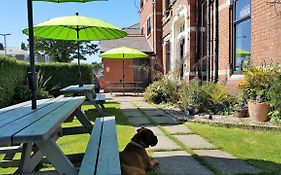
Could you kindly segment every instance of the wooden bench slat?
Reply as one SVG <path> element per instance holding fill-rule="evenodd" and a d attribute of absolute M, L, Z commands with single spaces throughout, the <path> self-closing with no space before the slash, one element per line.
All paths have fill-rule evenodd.
<path fill-rule="evenodd" d="M 38 140 L 44 140 L 48 138 L 51 134 L 55 132 L 55 129 L 59 127 L 63 122 L 68 117 L 82 104 L 85 99 L 85 97 L 73 97 L 72 99 L 68 100 L 68 101 L 52 111 L 52 112 L 48 114 L 44 117 L 37 121 L 32 123 L 28 128 L 24 129 L 18 133 L 14 135 L 14 139 L 13 142 L 15 143 L 30 142 L 34 142 Z"/>
<path fill-rule="evenodd" d="M 56 101 L 61 98 L 63 98 L 63 96 L 59 96 L 58 98 L 48 99 L 38 100 L 37 103 L 37 109 L 32 111 L 30 103 L 29 105 L 23 105 L 25 106 L 20 105 L 10 106 L 14 109 L 6 112 L 7 113 L 0 114 L 0 128 L 5 125 L 16 120 L 17 120 L 23 116 L 30 114 L 41 109 L 55 101 Z"/>
<path fill-rule="evenodd" d="M 96 175 L 121 175 L 121 171 L 119 157 L 118 146 L 117 141 L 116 130 L 115 117 L 104 117 L 104 121 L 102 135 L 99 155 L 98 162 Z"/>
<path fill-rule="evenodd" d="M 10 111 L 21 107 L 24 106 L 31 106 L 31 101 L 28 101 L 24 102 L 10 106 L 3 108 L 0 109 L 0 114 L 2 114 Z"/>
<path fill-rule="evenodd" d="M 71 99 L 71 97 L 65 97 L 63 98 L 53 99 L 45 108 L 36 110 L 28 115 L 17 120 L 11 121 L 13 122 L 8 123 L 4 126 L 0 127 L 0 135 L 1 141 L 0 145 L 12 145 L 12 136 L 30 125 L 35 122 L 39 120 L 50 112 L 50 111 L 55 109 L 67 102 L 67 100 Z M 51 102 L 55 102 L 56 103 L 51 103 Z"/>
<path fill-rule="evenodd" d="M 101 133 L 102 133 L 103 118 L 97 118 L 95 121 L 95 122 L 92 133 L 90 137 L 89 142 L 84 155 L 79 172 L 79 175 L 87 175 L 85 174 L 93 175 L 96 169 L 96 163 L 98 159 L 99 150 Z"/>

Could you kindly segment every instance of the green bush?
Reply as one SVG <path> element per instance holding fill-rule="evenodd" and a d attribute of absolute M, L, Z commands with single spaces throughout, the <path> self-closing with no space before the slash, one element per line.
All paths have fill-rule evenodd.
<path fill-rule="evenodd" d="M 195 107 L 200 109 L 198 110 L 205 112 L 209 111 L 209 107 L 212 106 L 211 96 L 205 91 L 204 86 L 202 86 L 200 82 L 196 80 L 189 82 L 183 82 L 181 85 L 181 87 L 179 93 L 181 104 L 181 106 L 182 110 L 187 111 L 189 107 Z"/>
<path fill-rule="evenodd" d="M 156 81 L 147 87 L 144 93 L 144 100 L 148 102 L 157 103 L 155 104 L 166 103 L 175 103 L 178 101 L 177 86 L 177 82 L 169 79 L 166 77 L 161 80 L 157 81 Z"/>
<path fill-rule="evenodd" d="M 29 68 L 29 63 L 23 61 L 19 61 L 14 58 L 9 57 L 0 55 L 0 91 L 1 89 L 0 98 L 0 108 L 24 101 L 29 100 L 31 95 L 30 91 L 28 87 L 27 73 L 30 69 Z M 39 88 L 37 92 L 38 99 L 43 98 L 47 98 L 51 96 L 49 94 L 56 96 L 60 94 L 59 89 L 63 88 L 70 85 L 78 84 L 78 69 L 77 64 L 73 63 L 36 63 L 36 71 L 40 73 L 39 80 L 38 84 Z M 82 80 L 83 84 L 91 84 L 93 75 L 93 66 L 89 64 L 81 64 Z"/>
<path fill-rule="evenodd" d="M 223 85 L 212 83 L 206 83 L 200 84 L 202 83 L 196 80 L 194 80 L 190 82 L 185 82 L 181 84 L 181 87 L 179 93 L 181 104 L 181 106 L 182 110 L 186 111 L 191 107 L 196 108 L 194 107 L 199 108 L 199 111 L 203 112 L 207 112 L 215 114 L 228 114 L 232 112 L 233 106 L 233 99 L 229 94 L 227 90 Z"/>
<path fill-rule="evenodd" d="M 28 63 L 21 61 L 16 60 L 16 58 L 13 58 L 2 55 L 0 55 L 0 91 L 1 89 L 0 98 L 0 108 L 7 106 L 13 103 L 13 97 L 18 88 L 25 82 L 27 75 Z"/>
<path fill-rule="evenodd" d="M 79 78 L 78 73 L 78 69 L 77 64 L 73 63 L 66 63 L 55 62 L 51 63 L 40 63 L 36 65 L 36 69 L 41 71 L 44 76 L 44 80 L 50 78 L 50 79 L 46 85 L 46 90 L 50 92 L 51 94 L 56 96 L 60 94 L 59 89 L 66 87 L 70 85 L 78 84 L 78 80 Z M 82 75 L 82 83 L 85 84 L 90 84 L 92 83 L 93 71 L 93 66 L 89 64 L 81 64 L 80 67 Z"/>
<path fill-rule="evenodd" d="M 281 123 L 281 75 L 279 75 L 272 84 L 271 88 L 269 89 L 268 96 L 271 109 L 271 112 L 269 113 L 271 120 L 272 121 L 277 123 Z"/>

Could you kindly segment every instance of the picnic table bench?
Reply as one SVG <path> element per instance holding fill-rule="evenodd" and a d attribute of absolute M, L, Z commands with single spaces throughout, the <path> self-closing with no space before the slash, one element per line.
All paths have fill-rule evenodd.
<path fill-rule="evenodd" d="M 97 119 L 93 130 L 93 126 L 88 119 L 80 109 L 85 99 L 85 96 L 71 97 L 60 96 L 56 98 L 39 100 L 37 102 L 38 105 L 36 110 L 32 110 L 30 101 L 11 106 L 6 108 L 0 109 L 0 146 L 2 146 L 1 153 L 13 154 L 20 151 L 22 153 L 19 166 L 17 172 L 19 174 L 36 174 L 34 171 L 36 167 L 44 157 L 53 165 L 56 171 L 51 174 L 67 175 L 90 174 L 90 164 L 97 168 L 93 174 L 97 174 L 99 167 L 108 168 L 108 172 L 113 172 L 112 167 L 105 167 L 109 164 L 114 166 L 114 172 L 120 171 L 119 157 L 118 152 L 115 124 L 115 117 L 101 118 Z M 83 158 L 83 162 L 81 166 L 81 172 L 74 166 L 67 156 L 61 150 L 55 141 L 60 137 L 66 135 L 80 134 L 85 133 L 92 134 L 89 140 L 89 145 Z M 61 124 L 73 114 L 74 114 L 80 122 L 82 126 L 80 127 L 74 127 L 62 128 Z M 98 144 L 93 152 L 92 144 Z M 88 163 L 89 162 L 95 162 L 95 165 Z M 82 173 L 86 171 L 89 173 Z"/>
<path fill-rule="evenodd" d="M 122 82 L 123 81 L 119 82 L 109 82 L 105 83 L 108 84 L 107 88 L 110 92 L 112 96 L 112 92 L 122 92 L 124 96 L 125 92 L 133 92 L 138 95 L 144 88 L 140 86 L 143 83 L 140 81 L 126 82 Z"/>
<path fill-rule="evenodd" d="M 72 96 L 79 93 L 85 95 L 88 101 L 89 99 L 90 104 L 94 105 L 94 106 L 99 113 L 103 116 L 107 115 L 106 114 L 103 110 L 102 108 L 104 108 L 105 96 L 100 95 L 96 94 L 95 93 L 94 89 L 95 85 L 91 84 L 87 84 L 89 85 L 84 85 L 81 87 L 77 85 L 72 85 L 64 88 L 60 90 L 63 93 L 67 96 Z M 95 96 L 95 98 L 92 97 Z"/>

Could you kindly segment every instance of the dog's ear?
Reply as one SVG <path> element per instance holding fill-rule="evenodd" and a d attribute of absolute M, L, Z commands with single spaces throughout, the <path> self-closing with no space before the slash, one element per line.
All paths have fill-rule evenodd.
<path fill-rule="evenodd" d="M 145 130 L 143 130 L 140 134 L 143 141 L 148 147 L 149 145 L 153 147 L 154 146 L 158 143 L 157 135 L 156 137 L 153 132 L 151 130 L 147 129 Z"/>
<path fill-rule="evenodd" d="M 138 133 L 142 130 L 146 128 L 142 127 L 138 129 L 137 130 Z"/>

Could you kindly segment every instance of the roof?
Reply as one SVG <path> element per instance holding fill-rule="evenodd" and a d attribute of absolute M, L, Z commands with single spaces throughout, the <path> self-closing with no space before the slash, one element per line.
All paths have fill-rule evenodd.
<path fill-rule="evenodd" d="M 7 55 L 23 55 L 27 56 L 29 55 L 29 51 L 27 50 L 22 50 L 21 48 L 11 47 L 7 47 L 7 51 L 6 49 Z M 0 50 L 0 54 L 5 54 L 5 50 Z"/>
<path fill-rule="evenodd" d="M 108 50 L 119 47 L 127 47 L 137 49 L 141 51 L 150 54 L 148 53 L 153 53 L 153 51 L 148 42 L 146 39 L 145 35 L 142 35 L 140 32 L 139 23 L 130 26 L 122 29 L 128 33 L 128 34 L 126 37 L 114 40 L 105 40 L 100 42 L 100 52 L 102 53 Z"/>

